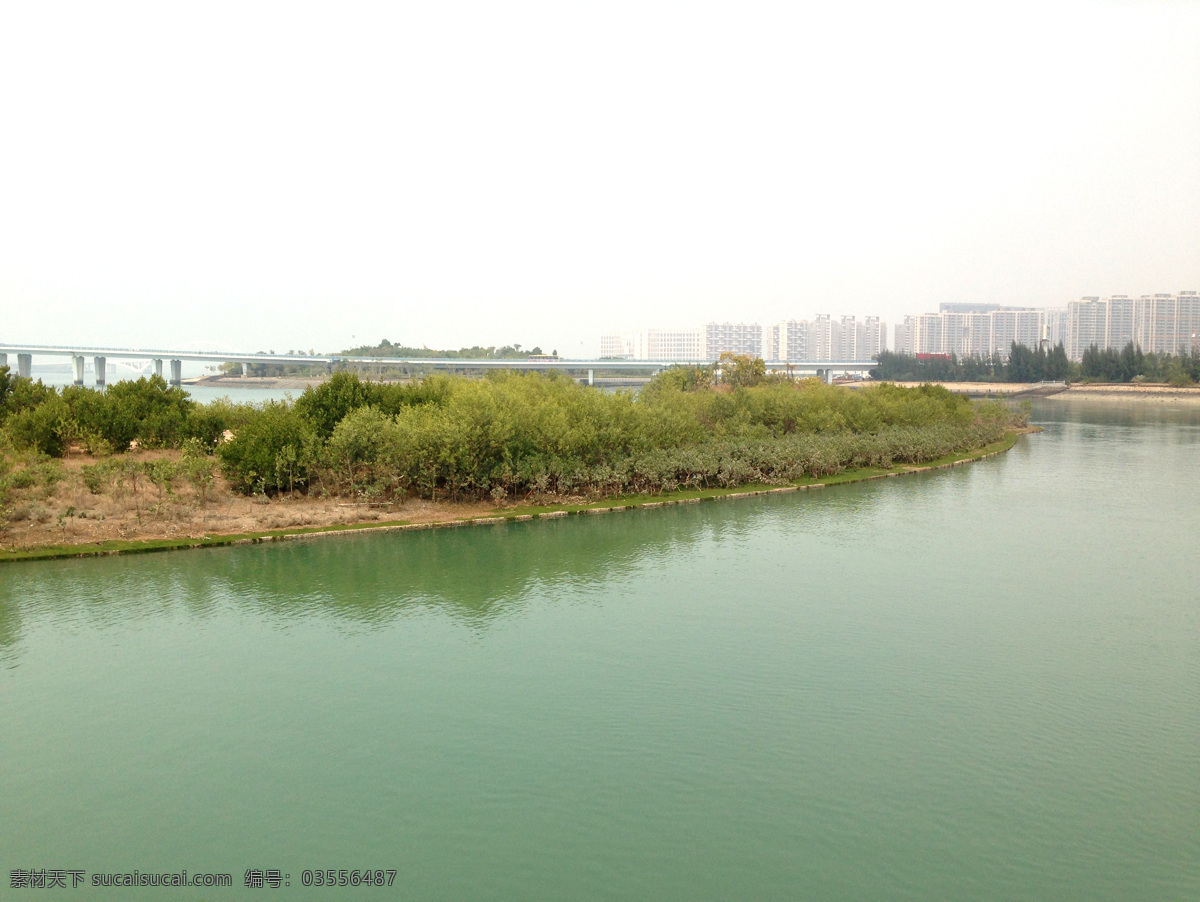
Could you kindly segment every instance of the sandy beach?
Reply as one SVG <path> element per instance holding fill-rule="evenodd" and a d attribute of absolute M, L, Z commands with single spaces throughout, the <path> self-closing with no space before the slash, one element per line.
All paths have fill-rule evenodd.
<path fill-rule="evenodd" d="M 939 385 L 956 394 L 1006 396 L 1031 391 L 1040 387 L 1041 383 L 1005 383 L 983 382 L 939 382 L 934 384 Z M 908 388 L 914 388 L 926 383 L 898 381 L 893 383 L 898 386 Z M 865 387 L 876 383 L 870 382 L 858 383 Z"/>
<path fill-rule="evenodd" d="M 1200 404 L 1200 386 L 1186 387 L 1179 387 L 1162 384 L 1082 384 L 1072 385 L 1065 391 L 1047 396 L 1054 401 L 1110 401 L 1166 403 L 1177 404 Z"/>
<path fill-rule="evenodd" d="M 1182 387 L 1153 383 L 1076 383 L 1064 388 L 1050 383 L 1009 383 L 943 382 L 938 384 L 952 392 L 980 396 L 1008 397 L 1030 394 L 1058 401 L 1110 401 L 1194 404 L 1200 403 L 1200 386 Z M 921 384 L 916 382 L 897 382 L 893 384 L 905 387 L 915 387 Z"/>

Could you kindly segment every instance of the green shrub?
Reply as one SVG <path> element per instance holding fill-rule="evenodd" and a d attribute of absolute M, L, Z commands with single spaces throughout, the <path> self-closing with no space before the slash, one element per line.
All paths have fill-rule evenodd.
<path fill-rule="evenodd" d="M 142 464 L 149 480 L 160 490 L 160 497 L 171 497 L 174 492 L 174 481 L 180 472 L 178 465 L 172 460 L 164 458 L 158 460 L 146 461 Z"/>
<path fill-rule="evenodd" d="M 326 381 L 317 386 L 307 387 L 295 404 L 295 409 L 312 427 L 318 438 L 323 441 L 329 439 L 340 422 L 353 411 L 369 406 L 375 407 L 386 415 L 395 415 L 407 407 L 428 404 L 443 404 L 449 396 L 453 385 L 462 380 L 452 380 L 444 376 L 430 376 L 413 384 L 381 384 L 364 381 L 355 373 L 343 371 L 335 373 Z"/>
<path fill-rule="evenodd" d="M 0 422 L 4 422 L 10 416 L 39 406 L 57 395 L 54 388 L 46 385 L 39 380 L 35 381 L 6 373 L 8 368 L 3 368 L 4 372 L 0 377 Z"/>
<path fill-rule="evenodd" d="M 37 473 L 35 469 L 31 467 L 26 467 L 12 473 L 9 479 L 10 483 L 13 488 L 23 489 L 32 487 L 37 484 Z"/>
<path fill-rule="evenodd" d="M 190 410 L 181 430 L 181 436 L 185 445 L 188 441 L 198 441 L 208 450 L 214 449 L 221 440 L 225 431 L 235 429 L 241 421 L 237 407 L 227 399 L 219 399 L 208 403 L 196 405 Z"/>
<path fill-rule="evenodd" d="M 174 447 L 183 439 L 189 416 L 196 405 L 181 388 L 169 386 L 160 375 L 114 383 L 104 391 L 78 386 L 63 388 L 62 397 L 70 409 L 72 418 L 77 425 L 79 439 L 98 447 L 101 441 L 119 451 L 125 451 L 135 439 L 145 448 Z"/>
<path fill-rule="evenodd" d="M 85 465 L 80 468 L 81 477 L 89 492 L 96 495 L 103 494 L 106 490 L 114 487 L 117 474 L 120 468 L 118 461 L 107 459 L 94 464 Z"/>
<path fill-rule="evenodd" d="M 34 470 L 35 476 L 38 484 L 49 492 L 60 482 L 66 478 L 66 471 L 61 461 L 51 459 L 40 462 Z"/>
<path fill-rule="evenodd" d="M 205 444 L 196 437 L 184 441 L 183 450 L 177 464 L 180 475 L 191 485 L 201 503 L 207 502 L 210 489 L 214 480 L 214 458 L 207 453 Z"/>
<path fill-rule="evenodd" d="M 195 403 L 182 388 L 168 385 L 162 377 L 157 375 L 147 378 L 117 382 L 103 393 L 113 408 L 117 422 L 132 424 L 133 435 L 144 448 L 176 447 L 184 437 L 184 426 Z M 115 447 L 128 447 L 128 441 L 123 446 L 118 438 L 110 438 Z"/>
<path fill-rule="evenodd" d="M 218 446 L 217 453 L 223 472 L 235 489 L 246 494 L 277 492 L 281 487 L 281 480 L 293 487 L 306 485 L 308 480 L 308 464 L 314 442 L 313 428 L 287 403 L 270 402 L 239 427 L 233 439 Z M 294 463 L 285 475 L 279 469 L 280 453 L 294 455 Z M 286 452 L 289 445 L 293 451 Z"/>
<path fill-rule="evenodd" d="M 307 387 L 295 404 L 295 411 L 309 423 L 320 439 L 328 439 L 338 424 L 352 411 L 370 404 L 372 395 L 372 385 L 360 379 L 356 374 L 348 372 L 337 372 L 320 385 Z"/>
<path fill-rule="evenodd" d="M 36 406 L 25 407 L 9 417 L 6 423 L 6 428 L 14 444 L 19 448 L 46 454 L 53 457 L 61 457 L 64 451 L 64 438 L 71 432 L 72 424 L 69 407 L 56 393 L 52 393 Z"/>

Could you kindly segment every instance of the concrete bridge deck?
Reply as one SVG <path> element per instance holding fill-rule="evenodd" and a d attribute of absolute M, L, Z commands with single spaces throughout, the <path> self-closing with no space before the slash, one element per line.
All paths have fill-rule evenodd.
<path fill-rule="evenodd" d="M 247 353 L 173 349 L 145 349 L 90 347 L 73 345 L 0 344 L 0 366 L 7 366 L 9 355 L 16 355 L 18 374 L 30 377 L 33 356 L 68 357 L 73 364 L 75 385 L 83 385 L 85 360 L 92 357 L 97 386 L 104 386 L 108 359 L 152 360 L 156 375 L 163 376 L 163 361 L 169 361 L 170 384 L 180 385 L 182 361 L 214 363 L 321 365 L 331 368 L 341 365 L 359 366 L 404 365 L 425 367 L 435 370 L 477 370 L 501 369 L 587 373 L 589 384 L 593 383 L 595 371 L 657 371 L 679 365 L 709 364 L 716 361 L 536 358 L 503 359 L 413 358 L 366 356 Z M 878 364 L 874 361 L 776 361 L 766 361 L 769 371 L 787 370 L 800 375 L 815 375 L 831 382 L 834 373 L 864 373 Z"/>

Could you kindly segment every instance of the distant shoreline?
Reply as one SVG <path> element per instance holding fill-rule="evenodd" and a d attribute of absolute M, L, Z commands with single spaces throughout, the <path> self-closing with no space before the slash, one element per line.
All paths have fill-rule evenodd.
<path fill-rule="evenodd" d="M 939 382 L 934 384 L 941 385 L 951 392 L 979 397 L 987 396 L 998 397 L 1036 397 L 1061 401 L 1147 401 L 1165 403 L 1200 404 L 1200 386 L 1179 387 L 1158 383 L 1077 383 L 1064 387 L 1040 383 Z M 921 384 L 917 382 L 894 382 L 900 387 L 915 387 Z"/>
<path fill-rule="evenodd" d="M 1162 384 L 1139 384 L 1125 383 L 1115 384 L 1091 383 L 1072 385 L 1066 391 L 1047 396 L 1053 400 L 1068 401 L 1146 401 L 1162 403 L 1200 404 L 1200 386 L 1186 387 L 1178 387 Z"/>
<path fill-rule="evenodd" d="M 290 376 L 270 377 L 210 375 L 181 380 L 184 386 L 243 389 L 302 389 L 319 385 L 328 379 L 328 375 L 316 376 Z M 387 381 L 407 381 L 405 380 L 383 380 Z"/>

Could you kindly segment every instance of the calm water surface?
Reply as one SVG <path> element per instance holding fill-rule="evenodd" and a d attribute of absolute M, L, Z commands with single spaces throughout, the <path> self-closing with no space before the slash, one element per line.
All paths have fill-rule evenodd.
<path fill-rule="evenodd" d="M 327 539 L 282 545 L 0 568 L 0 878 L 15 868 L 232 872 L 235 889 L 137 890 L 136 898 L 686 899 L 785 898 L 1200 899 L 1200 505 L 1200 409 L 1044 404 L 1034 414 L 1047 428 L 1001 457 L 956 470 L 795 495 L 474 529 Z M 391 890 L 300 888 L 304 868 L 395 868 Z M 278 868 L 291 879 L 289 891 L 243 889 L 245 870 Z M 38 899 L 120 898 L 123 890 L 38 891 Z"/>

